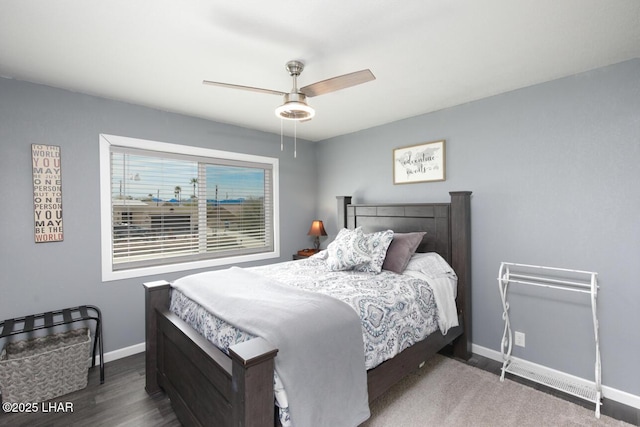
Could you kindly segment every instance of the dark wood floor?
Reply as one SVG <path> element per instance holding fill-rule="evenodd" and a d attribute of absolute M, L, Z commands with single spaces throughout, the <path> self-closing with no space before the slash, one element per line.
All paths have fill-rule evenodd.
<path fill-rule="evenodd" d="M 147 395 L 144 389 L 144 354 L 142 353 L 105 364 L 105 374 L 106 380 L 103 385 L 99 385 L 99 372 L 97 368 L 90 370 L 88 387 L 84 389 L 53 400 L 55 402 L 73 402 L 73 413 L 53 412 L 35 414 L 15 413 L 8 414 L 0 412 L 0 426 L 51 427 L 84 426 L 99 427 L 127 426 L 146 427 L 180 427 L 167 397 L 161 396 L 154 398 Z M 640 427 L 640 410 L 605 399 L 601 413 Z M 513 376 L 513 380 L 518 381 L 593 410 L 593 404 L 540 385 Z M 480 369 L 500 375 L 501 363 L 475 354 L 467 363 Z"/>
<path fill-rule="evenodd" d="M 0 426 L 49 427 L 75 426 L 108 427 L 118 426 L 163 427 L 181 427 L 171 407 L 169 399 L 163 396 L 152 398 L 145 392 L 145 367 L 144 352 L 105 364 L 105 382 L 100 386 L 99 379 L 99 371 L 98 367 L 90 369 L 88 385 L 86 388 L 52 400 L 52 402 L 73 402 L 73 413 L 41 413 L 36 414 L 16 413 L 5 414 L 0 411 Z"/>

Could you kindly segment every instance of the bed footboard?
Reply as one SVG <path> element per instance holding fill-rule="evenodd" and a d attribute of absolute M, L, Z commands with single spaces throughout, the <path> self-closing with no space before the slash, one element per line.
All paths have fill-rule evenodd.
<path fill-rule="evenodd" d="M 258 338 L 230 347 L 228 356 L 200 335 L 187 324 L 168 310 L 171 287 L 167 281 L 145 283 L 146 349 L 146 389 L 149 394 L 166 392 L 179 419 L 186 425 L 255 426 L 274 426 L 274 396 L 273 387 L 274 359 L 278 351 L 264 339 Z"/>

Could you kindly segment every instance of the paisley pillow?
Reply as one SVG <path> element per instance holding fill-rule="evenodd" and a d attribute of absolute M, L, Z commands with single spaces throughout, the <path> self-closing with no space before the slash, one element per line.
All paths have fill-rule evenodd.
<path fill-rule="evenodd" d="M 354 269 L 358 271 L 365 272 L 380 273 L 386 257 L 387 251 L 393 239 L 394 233 L 392 230 L 388 230 L 366 234 L 364 235 L 367 242 L 368 251 L 370 255 L 370 262 L 355 267 Z"/>
<path fill-rule="evenodd" d="M 368 240 L 359 226 L 354 230 L 350 230 L 345 228 L 341 229 L 334 241 L 327 246 L 327 254 L 326 261 L 328 268 L 332 271 L 337 271 L 350 270 L 364 265 L 369 263 L 371 259 L 369 249 Z"/>

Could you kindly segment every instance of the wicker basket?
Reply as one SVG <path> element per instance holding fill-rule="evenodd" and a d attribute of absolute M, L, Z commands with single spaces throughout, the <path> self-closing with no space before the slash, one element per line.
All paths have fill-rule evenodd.
<path fill-rule="evenodd" d="M 7 344 L 0 355 L 0 388 L 3 402 L 19 403 L 24 402 L 39 402 L 51 399 L 86 387 L 88 379 L 89 358 L 91 344 L 90 329 L 83 328 Z"/>

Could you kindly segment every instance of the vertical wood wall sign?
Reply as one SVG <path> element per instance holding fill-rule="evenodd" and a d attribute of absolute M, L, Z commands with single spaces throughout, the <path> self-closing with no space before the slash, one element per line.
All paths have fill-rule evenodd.
<path fill-rule="evenodd" d="M 34 203 L 34 221 L 35 243 L 63 241 L 62 197 L 61 164 L 60 147 L 46 145 L 32 144 L 33 187 Z"/>

